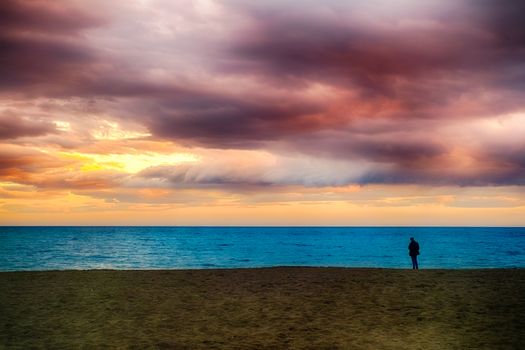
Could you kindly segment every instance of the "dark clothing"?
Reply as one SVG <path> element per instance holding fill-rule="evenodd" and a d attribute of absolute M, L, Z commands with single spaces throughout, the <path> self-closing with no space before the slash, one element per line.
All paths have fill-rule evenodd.
<path fill-rule="evenodd" d="M 409 255 L 412 257 L 419 255 L 419 244 L 414 240 L 412 241 L 411 241 L 408 247 L 409 251 Z"/>
<path fill-rule="evenodd" d="M 411 256 L 412 263 L 413 269 L 418 269 L 418 266 L 417 255 L 413 256 Z"/>
<path fill-rule="evenodd" d="M 419 245 L 416 241 L 412 239 L 408 247 L 410 257 L 411 257 L 413 269 L 418 269 L 418 264 L 417 257 L 419 254 L 419 249 L 420 249 Z"/>

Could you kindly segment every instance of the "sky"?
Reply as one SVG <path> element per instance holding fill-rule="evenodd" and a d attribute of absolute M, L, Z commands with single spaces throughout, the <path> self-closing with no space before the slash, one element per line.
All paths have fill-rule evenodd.
<path fill-rule="evenodd" d="M 0 225 L 438 225 L 525 226 L 525 2 L 516 0 L 405 0 L 303 1 L 185 0 L 87 1 L 3 0 L 0 5 Z"/>

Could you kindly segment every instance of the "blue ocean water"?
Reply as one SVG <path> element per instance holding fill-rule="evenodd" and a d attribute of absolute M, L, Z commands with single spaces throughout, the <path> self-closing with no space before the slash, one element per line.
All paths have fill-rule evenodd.
<path fill-rule="evenodd" d="M 421 245 L 420 268 L 525 268 L 525 228 L 408 227 L 0 227 L 0 271 L 83 269 L 175 269 L 198 268 L 236 268 L 282 266 L 327 266 L 350 267 L 405 268 L 412 266 L 406 249 L 410 236 L 414 236 Z"/>

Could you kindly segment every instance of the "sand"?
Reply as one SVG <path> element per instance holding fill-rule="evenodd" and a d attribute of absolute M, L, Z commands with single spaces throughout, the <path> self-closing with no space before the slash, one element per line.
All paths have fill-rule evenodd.
<path fill-rule="evenodd" d="M 114 271 L 0 272 L 0 348 L 11 349 L 47 348 L 52 349 L 84 348 L 89 349 L 113 348 L 122 349 L 463 349 L 525 349 L 525 269 L 493 270 L 418 270 L 311 268 L 272 268 L 266 269 L 139 271 Z"/>

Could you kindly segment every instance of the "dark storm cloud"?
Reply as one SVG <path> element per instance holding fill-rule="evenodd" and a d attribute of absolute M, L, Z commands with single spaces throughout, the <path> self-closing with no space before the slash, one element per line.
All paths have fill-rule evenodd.
<path fill-rule="evenodd" d="M 62 1 L 24 0 L 3 0 L 0 9 L 0 30 L 3 32 L 14 32 L 12 31 L 42 33 L 67 34 L 76 33 L 83 29 L 89 28 L 104 23 L 102 19 L 89 14 Z"/>
<path fill-rule="evenodd" d="M 43 121 L 28 120 L 20 117 L 13 113 L 7 112 L 0 116 L 0 140 L 13 139 L 29 136 L 40 136 L 56 132 L 56 128 L 53 124 Z"/>
<path fill-rule="evenodd" d="M 75 38 L 51 37 L 45 37 L 25 35 L 18 35 L 4 36 L 0 35 L 0 74 L 2 78 L 0 82 L 0 91 L 8 95 L 34 97 L 47 97 L 56 98 L 79 97 L 85 98 L 98 97 L 147 97 L 153 95 L 161 95 L 178 92 L 177 88 L 134 78 L 132 73 L 115 62 L 105 61 L 104 57 L 94 48 Z"/>
<path fill-rule="evenodd" d="M 308 137 L 298 137 L 290 136 L 291 141 L 290 145 L 292 149 L 296 148 L 311 155 L 325 159 L 370 161 L 379 164 L 401 164 L 408 167 L 431 162 L 436 162 L 450 151 L 451 146 L 437 139 L 422 137 L 410 129 L 405 131 L 395 130 L 391 132 L 385 131 L 378 133 L 358 133 L 351 131 L 329 131 L 313 133 Z"/>
<path fill-rule="evenodd" d="M 262 141 L 276 140 L 286 138 L 286 136 L 315 130 L 320 126 L 320 122 L 314 115 L 322 111 L 322 107 L 313 103 L 297 101 L 252 101 L 238 98 L 194 92 L 185 92 L 183 98 L 165 99 L 159 102 L 153 113 L 152 118 L 147 122 L 150 129 L 157 136 L 174 139 L 191 144 L 198 144 L 216 147 L 250 148 Z"/>
<path fill-rule="evenodd" d="M 83 34 L 87 30 L 106 26 L 107 22 L 103 14 L 90 13 L 67 2 L 7 0 L 0 7 L 0 81 L 0 92 L 7 96 L 17 96 L 21 98 L 47 97 L 56 98 L 81 97 L 85 98 L 98 97 L 133 96 L 143 96 L 166 93 L 166 89 L 164 85 L 137 79 L 137 73 L 129 70 L 126 65 L 102 54 L 104 49 L 89 42 Z"/>
<path fill-rule="evenodd" d="M 523 5 L 516 1 L 509 2 L 509 7 L 500 3 L 485 1 L 478 9 L 473 2 L 459 2 L 456 10 L 430 12 L 413 19 L 409 15 L 390 21 L 386 20 L 373 22 L 363 20 L 359 14 L 353 15 L 351 4 L 339 12 L 333 1 L 312 11 L 294 6 L 288 11 L 280 11 L 278 6 L 268 9 L 256 4 L 242 1 L 240 8 L 251 17 L 251 25 L 239 34 L 230 47 L 232 59 L 223 64 L 222 68 L 229 72 L 257 74 L 263 79 L 295 86 L 299 86 L 318 81 L 358 91 L 363 99 L 372 101 L 377 97 L 383 97 L 400 102 L 405 110 L 405 116 L 442 118 L 438 110 L 430 114 L 428 109 L 446 105 L 462 94 L 475 93 L 479 86 L 504 90 L 518 88 L 522 98 L 523 66 L 525 58 L 522 21 Z M 500 110 L 513 110 L 520 102 L 512 98 L 499 105 Z M 360 9 L 358 5 L 354 5 L 356 11 Z"/>
<path fill-rule="evenodd" d="M 411 164 L 432 159 L 445 154 L 448 150 L 444 145 L 432 140 L 396 140 L 395 136 L 380 138 L 358 138 L 360 137 L 351 138 L 347 142 L 341 141 L 334 143 L 327 147 L 334 156 L 353 158 L 358 157 L 376 162 L 389 162 L 403 164 Z"/>
<path fill-rule="evenodd" d="M 103 33 L 88 39 L 87 31 L 108 25 L 105 15 L 50 1 L 9 1 L 0 5 L 0 94 L 30 100 L 36 97 L 66 99 L 72 97 L 112 100 L 112 110 L 102 114 L 133 121 L 146 127 L 154 138 L 167 139 L 187 145 L 214 148 L 257 148 L 292 152 L 334 159 L 366 161 L 378 167 L 360 179 L 360 183 L 397 183 L 522 184 L 523 158 L 506 146 L 496 154 L 474 154 L 475 161 L 495 166 L 473 170 L 467 174 L 444 168 L 453 146 L 444 144 L 432 129 L 459 119 L 484 117 L 525 110 L 525 6 L 523 1 L 500 2 L 484 0 L 445 1 L 434 4 L 412 4 L 417 11 L 390 2 L 336 1 L 277 2 L 227 1 L 225 7 L 242 18 L 234 31 L 219 33 L 212 59 L 193 70 L 205 73 L 178 80 L 177 65 L 161 64 L 188 54 L 175 44 L 152 40 L 152 48 L 135 46 L 134 36 L 119 27 L 102 41 Z M 30 126 L 27 119 L 0 119 L 0 139 L 43 135 L 53 131 L 50 125 L 35 120 Z M 325 99 L 307 91 L 312 86 L 329 87 L 333 93 Z M 232 78 L 246 84 L 245 91 L 224 84 Z M 122 48 L 124 53 L 131 53 L 127 63 L 125 54 L 110 56 Z M 207 85 L 206 76 L 221 83 Z M 146 39 L 159 34 L 153 30 Z M 267 91 L 255 91 L 254 85 Z M 377 120 L 387 121 L 383 126 Z"/>
<path fill-rule="evenodd" d="M 356 182 L 364 185 L 371 184 L 423 184 L 436 186 L 448 186 L 452 185 L 463 186 L 505 186 L 514 185 L 521 186 L 525 185 L 525 180 L 522 175 L 524 169 L 510 168 L 496 169 L 479 171 L 468 174 L 460 174 L 456 173 L 450 169 L 443 170 L 431 169 L 408 169 L 397 166 L 392 169 L 373 170 L 356 180 Z"/>
<path fill-rule="evenodd" d="M 356 181 L 363 184 L 387 183 L 404 184 L 415 183 L 437 185 L 482 186 L 497 186 L 516 185 L 521 186 L 525 185 L 525 147 L 505 145 L 488 149 L 479 150 L 472 154 L 473 162 L 470 168 L 465 168 L 444 159 L 438 159 L 434 161 L 417 162 L 408 167 L 402 162 L 392 162 L 389 167 L 370 171 Z"/>
<path fill-rule="evenodd" d="M 12 36 L 0 36 L 0 73 L 2 77 L 0 84 L 0 90 L 12 92 L 19 90 L 23 93 L 29 90 L 33 92 L 40 90 L 46 95 L 52 94 L 54 90 L 61 89 L 60 84 L 75 84 L 83 73 L 83 67 L 93 62 L 93 55 L 84 47 L 68 40 L 49 38 L 35 38 L 23 36 L 18 37 Z"/>
<path fill-rule="evenodd" d="M 100 20 L 64 3 L 41 1 L 8 0 L 3 2 L 0 11 L 0 74 L 2 78 L 0 82 L 0 92 L 12 95 L 36 95 L 51 96 L 62 90 L 66 90 L 82 81 L 82 75 L 92 72 L 90 65 L 96 62 L 93 50 L 86 45 L 78 34 L 82 30 L 103 24 Z"/>
<path fill-rule="evenodd" d="M 482 151 L 480 151 L 479 157 L 482 162 L 491 165 L 493 176 L 493 182 L 500 184 L 504 184 L 509 183 L 521 185 L 525 185 L 525 144 L 522 142 L 511 145 L 493 145 Z"/>
<path fill-rule="evenodd" d="M 518 47 L 525 48 L 525 23 L 523 20 L 523 15 L 525 12 L 525 2 L 520 0 L 511 0 L 503 2 L 496 0 L 471 0 L 466 3 L 474 8 L 479 8 L 479 14 L 481 19 L 491 33 L 495 35 L 497 43 L 503 48 L 514 48 Z"/>

